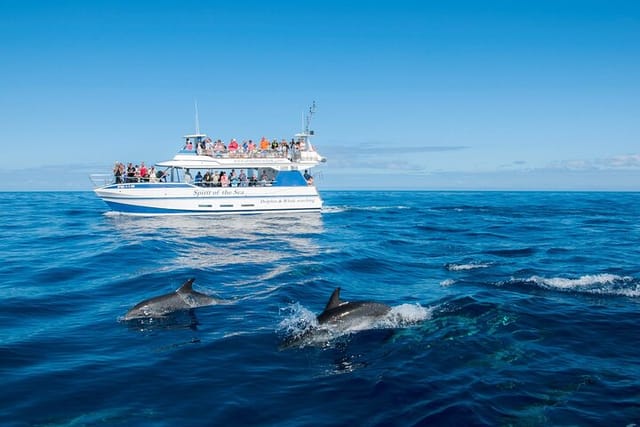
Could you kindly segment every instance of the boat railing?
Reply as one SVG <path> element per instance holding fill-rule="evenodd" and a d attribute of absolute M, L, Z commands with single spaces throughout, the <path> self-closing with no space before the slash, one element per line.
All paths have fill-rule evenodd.
<path fill-rule="evenodd" d="M 223 150 L 199 149 L 195 150 L 197 154 L 207 156 L 214 158 L 288 158 L 288 152 L 283 150 L 257 150 L 245 151 L 241 149 L 235 150 L 231 150 L 227 149 Z"/>
<path fill-rule="evenodd" d="M 89 175 L 89 177 L 94 187 L 100 187 L 108 185 L 114 182 L 114 176 L 113 174 L 103 173 L 94 173 Z"/>
<path fill-rule="evenodd" d="M 199 147 L 191 150 L 181 149 L 178 153 L 185 154 L 195 154 L 208 157 L 221 159 L 287 159 L 293 162 L 313 158 L 317 155 L 314 151 L 309 150 L 291 149 L 286 150 L 276 149 L 268 149 L 264 150 L 258 149 L 247 151 L 241 148 L 237 150 L 232 150 L 226 149 L 222 150 L 204 149 Z"/>
<path fill-rule="evenodd" d="M 168 182 L 164 179 L 152 179 L 148 177 L 131 177 L 125 176 L 121 177 L 117 177 L 112 174 L 102 173 L 90 174 L 90 179 L 92 182 L 94 187 L 100 187 L 115 184 L 121 184 L 144 183 L 149 184 L 160 183 L 165 184 Z M 269 179 L 249 179 L 246 181 L 241 181 L 238 179 L 234 179 L 224 186 L 219 182 L 190 181 L 193 185 L 200 187 L 259 187 L 272 186 L 275 182 L 275 180 Z M 171 181 L 176 184 L 178 183 L 186 182 L 182 180 Z"/>
<path fill-rule="evenodd" d="M 195 182 L 193 184 L 200 187 L 210 188 L 215 187 L 215 188 L 242 187 L 258 187 L 273 186 L 276 180 L 253 180 L 243 181 L 233 180 L 226 185 L 222 185 L 219 183 Z"/>

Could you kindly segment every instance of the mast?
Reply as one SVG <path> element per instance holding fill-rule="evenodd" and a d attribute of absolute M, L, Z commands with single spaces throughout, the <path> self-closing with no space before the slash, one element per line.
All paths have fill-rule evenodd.
<path fill-rule="evenodd" d="M 295 135 L 301 143 L 301 151 L 307 152 L 316 150 L 312 147 L 310 139 L 314 135 L 314 131 L 310 129 L 311 118 L 316 111 L 316 104 L 314 100 L 306 115 L 307 116 L 303 115 L 303 128 L 301 132 L 296 134 Z M 321 159 L 321 157 L 314 153 L 315 156 Z"/>
<path fill-rule="evenodd" d="M 313 115 L 316 111 L 316 105 L 315 101 L 313 101 L 305 118 L 304 122 L 304 126 L 303 133 L 307 135 L 310 135 L 310 125 L 311 119 Z"/>
<path fill-rule="evenodd" d="M 198 135 L 200 134 L 199 127 L 199 120 L 198 109 L 197 100 L 194 100 L 195 110 L 195 134 Z"/>

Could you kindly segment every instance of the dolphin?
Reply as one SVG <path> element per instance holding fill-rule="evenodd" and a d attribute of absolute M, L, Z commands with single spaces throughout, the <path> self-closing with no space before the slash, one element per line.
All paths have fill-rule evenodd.
<path fill-rule="evenodd" d="M 190 278 L 181 286 L 175 291 L 171 293 L 147 299 L 137 304 L 127 312 L 123 319 L 127 320 L 162 317 L 173 312 L 222 303 L 222 300 L 217 299 L 202 293 L 192 290 L 194 278 Z"/>
<path fill-rule="evenodd" d="M 384 304 L 370 301 L 354 301 L 350 302 L 341 300 L 340 295 L 341 288 L 336 288 L 329 299 L 324 310 L 315 318 L 316 322 L 306 324 L 304 328 L 285 338 L 279 349 L 285 349 L 293 347 L 304 347 L 308 345 L 326 345 L 329 341 L 346 333 L 370 329 L 376 321 L 384 317 L 392 310 L 390 306 Z"/>
<path fill-rule="evenodd" d="M 316 317 L 319 325 L 327 324 L 328 325 L 342 325 L 367 319 L 375 319 L 386 315 L 392 309 L 387 305 L 380 303 L 368 301 L 357 301 L 349 302 L 340 300 L 340 294 L 341 288 L 337 287 L 333 292 L 323 312 Z"/>

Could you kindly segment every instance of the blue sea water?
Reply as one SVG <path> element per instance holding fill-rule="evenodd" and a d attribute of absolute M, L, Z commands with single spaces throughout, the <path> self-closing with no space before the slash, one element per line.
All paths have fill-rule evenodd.
<path fill-rule="evenodd" d="M 112 215 L 91 192 L 62 193 L 0 193 L 3 210 L 0 227 L 0 425 L 25 426 L 323 425 L 615 425 L 640 424 L 640 193 L 370 192 L 322 192 L 325 204 L 322 214 L 209 217 L 131 217 Z M 375 300 L 393 307 L 386 319 L 350 329 L 306 336 L 335 287 L 341 287 L 343 300 Z M 203 307 L 157 319 L 124 322 L 121 317 L 140 300 L 174 291 L 189 277 L 195 277 L 194 289 L 228 300 L 229 304 Z"/>

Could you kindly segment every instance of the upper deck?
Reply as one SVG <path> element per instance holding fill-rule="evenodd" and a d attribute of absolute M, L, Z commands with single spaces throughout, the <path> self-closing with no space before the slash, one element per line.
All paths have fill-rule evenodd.
<path fill-rule="evenodd" d="M 185 142 L 181 150 L 170 160 L 157 163 L 158 166 L 165 167 L 192 168 L 226 168 L 230 167 L 251 168 L 259 168 L 270 167 L 277 170 L 283 170 L 309 168 L 326 161 L 314 148 L 308 138 L 313 134 L 301 133 L 290 141 L 283 140 L 279 141 L 275 140 L 270 141 L 263 137 L 259 143 L 248 140 L 238 143 L 234 138 L 227 145 L 220 140 L 214 141 L 205 134 L 184 135 Z"/>

